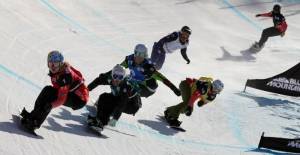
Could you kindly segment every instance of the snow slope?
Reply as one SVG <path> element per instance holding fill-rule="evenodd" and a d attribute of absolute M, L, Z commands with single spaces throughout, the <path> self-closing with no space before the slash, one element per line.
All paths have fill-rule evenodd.
<path fill-rule="evenodd" d="M 15 0 L 11 1 L 0 1 L 0 92 L 1 96 L 0 123 L 0 154 L 10 155 L 29 154 L 33 155 L 40 154 L 122 154 L 126 155 L 137 154 L 201 154 L 205 155 L 226 154 L 286 154 L 273 151 L 256 149 L 262 131 L 266 131 L 266 136 L 280 136 L 290 138 L 298 137 L 300 129 L 299 100 L 296 98 L 278 95 L 248 88 L 246 93 L 241 92 L 247 79 L 256 78 L 266 78 L 280 73 L 290 68 L 299 62 L 300 50 L 300 20 L 300 2 L 296 0 L 281 0 L 283 11 L 289 25 L 285 38 L 276 37 L 269 40 L 261 52 L 253 56 L 242 54 L 254 41 L 259 39 L 262 29 L 272 25 L 272 20 L 264 18 L 254 18 L 255 14 L 269 11 L 276 1 L 268 0 L 213 0 L 209 1 L 203 0 L 88 0 Z M 101 73 L 111 69 L 116 63 L 120 63 L 127 55 L 131 54 L 136 43 L 145 43 L 151 51 L 153 43 L 165 35 L 181 28 L 184 25 L 189 25 L 193 31 L 188 49 L 188 55 L 191 59 L 191 64 L 187 65 L 178 52 L 168 56 L 161 72 L 177 85 L 182 80 L 187 77 L 212 76 L 223 80 L 225 84 L 224 92 L 212 103 L 202 108 L 195 108 L 192 117 L 181 116 L 182 125 L 188 132 L 182 133 L 166 128 L 163 122 L 159 121 L 157 115 L 162 114 L 165 108 L 178 103 L 180 99 L 161 83 L 156 93 L 148 98 L 143 98 L 143 106 L 135 117 L 123 114 L 115 128 L 109 127 L 103 132 L 107 137 L 100 138 L 88 132 L 85 127 L 85 118 L 89 112 L 94 110 L 92 106 L 92 100 L 96 100 L 99 94 L 105 91 L 110 91 L 108 87 L 100 86 L 91 93 L 91 99 L 87 107 L 77 111 L 62 107 L 53 110 L 41 128 L 37 131 L 43 138 L 32 137 L 18 129 L 12 118 L 23 107 L 32 110 L 35 100 L 41 89 L 50 82 L 47 75 L 46 56 L 49 51 L 55 49 L 62 51 L 67 61 L 83 72 L 87 84 Z"/>

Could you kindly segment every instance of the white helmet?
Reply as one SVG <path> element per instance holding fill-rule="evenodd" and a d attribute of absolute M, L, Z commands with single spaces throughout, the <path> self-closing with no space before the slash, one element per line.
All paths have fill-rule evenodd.
<path fill-rule="evenodd" d="M 217 79 L 218 80 L 214 80 L 212 84 L 212 90 L 217 93 L 219 94 L 222 90 L 223 90 L 224 86 L 223 82 L 221 80 Z"/>
<path fill-rule="evenodd" d="M 134 52 L 134 56 L 140 56 L 138 57 L 148 58 L 148 51 L 147 47 L 143 44 L 137 44 L 135 47 Z"/>
<path fill-rule="evenodd" d="M 123 66 L 122 66 L 119 64 L 117 64 L 112 70 L 111 74 L 112 78 L 118 80 L 122 80 L 124 79 L 126 75 L 126 71 Z"/>

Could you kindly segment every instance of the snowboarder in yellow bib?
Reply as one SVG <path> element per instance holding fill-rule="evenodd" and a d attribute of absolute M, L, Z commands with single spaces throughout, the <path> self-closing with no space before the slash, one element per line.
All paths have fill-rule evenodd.
<path fill-rule="evenodd" d="M 224 86 L 223 82 L 219 80 L 213 80 L 212 78 L 206 77 L 201 77 L 198 79 L 187 78 L 180 83 L 179 88 L 181 92 L 182 96 L 182 102 L 176 105 L 167 108 L 164 112 L 165 119 L 166 119 L 170 126 L 180 126 L 181 122 L 177 120 L 181 112 L 189 116 L 192 114 L 194 103 L 198 98 L 199 100 L 197 104 L 200 107 L 215 99 L 217 95 L 218 94 L 223 90 Z"/>

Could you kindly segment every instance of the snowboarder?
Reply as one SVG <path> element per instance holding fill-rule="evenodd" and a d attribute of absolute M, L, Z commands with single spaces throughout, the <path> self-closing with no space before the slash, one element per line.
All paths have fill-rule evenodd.
<path fill-rule="evenodd" d="M 259 42 L 255 42 L 252 47 L 257 51 L 260 51 L 263 47 L 265 43 L 268 39 L 270 37 L 279 36 L 283 37 L 287 28 L 287 24 L 285 20 L 285 18 L 281 13 L 281 6 L 278 4 L 277 4 L 273 6 L 273 10 L 270 12 L 261 14 L 257 14 L 256 17 L 272 17 L 273 19 L 274 26 L 264 29 L 261 35 Z"/>
<path fill-rule="evenodd" d="M 72 108 L 73 110 L 77 110 L 85 106 L 87 102 L 89 97 L 89 93 L 87 88 L 84 83 L 84 79 L 81 73 L 70 65 L 69 63 L 65 62 L 62 54 L 58 51 L 52 51 L 48 53 L 47 63 L 49 70 L 49 75 L 51 79 L 52 86 L 45 86 L 40 93 L 35 102 L 34 108 L 30 113 L 24 108 L 21 114 L 22 117 L 21 122 L 26 128 L 33 131 L 41 126 L 44 121 L 52 109 L 58 107 L 62 105 Z"/>
<path fill-rule="evenodd" d="M 190 116 L 191 115 L 193 110 L 194 102 L 199 98 L 198 104 L 196 104 L 200 107 L 215 99 L 217 94 L 218 94 L 223 90 L 224 86 L 224 84 L 219 80 L 214 80 L 214 82 L 212 78 L 204 77 L 202 77 L 198 79 L 199 80 L 195 79 L 187 78 L 181 82 L 179 86 L 182 96 L 182 102 L 174 106 L 168 107 L 164 112 L 164 116 L 170 126 L 175 126 L 179 127 L 181 123 L 178 119 L 180 113 L 184 113 L 188 116 Z"/>
<path fill-rule="evenodd" d="M 157 42 L 155 42 L 153 46 L 151 55 L 151 59 L 154 64 L 156 69 L 159 70 L 161 69 L 164 63 L 166 53 L 173 53 L 175 50 L 180 49 L 182 57 L 186 60 L 187 64 L 191 63 L 190 62 L 190 60 L 188 57 L 186 53 L 187 49 L 187 47 L 189 44 L 189 35 L 190 37 L 192 31 L 191 30 L 188 26 L 183 26 L 180 31 L 177 31 L 170 34 L 164 37 Z"/>
<path fill-rule="evenodd" d="M 127 77 L 124 67 L 118 64 L 111 71 L 101 74 L 94 80 L 88 85 L 88 89 L 91 91 L 99 85 L 110 85 L 111 93 L 104 93 L 100 95 L 96 105 L 97 105 L 97 113 L 95 117 L 88 115 L 88 125 L 93 127 L 97 130 L 102 131 L 105 125 L 115 126 L 117 121 L 120 117 L 123 112 L 129 114 L 135 115 L 135 114 L 139 109 L 142 105 L 141 99 L 139 93 L 139 88 L 136 82 Z M 112 119 L 109 118 L 112 116 Z"/>
<path fill-rule="evenodd" d="M 134 50 L 134 54 L 125 57 L 125 60 L 120 64 L 126 68 L 129 68 L 131 78 L 137 81 L 141 89 L 140 93 L 141 97 L 148 97 L 154 94 L 158 86 L 156 79 L 162 82 L 167 86 L 178 96 L 180 96 L 180 90 L 173 84 L 163 75 L 155 69 L 154 65 L 152 64 L 151 60 L 148 59 L 148 54 L 147 47 L 143 44 L 137 44 Z"/>

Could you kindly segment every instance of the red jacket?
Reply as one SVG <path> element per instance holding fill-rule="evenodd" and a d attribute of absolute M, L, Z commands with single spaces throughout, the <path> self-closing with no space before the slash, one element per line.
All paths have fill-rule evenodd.
<path fill-rule="evenodd" d="M 87 88 L 84 83 L 84 79 L 81 73 L 67 63 L 65 63 L 62 68 L 60 72 L 54 74 L 50 73 L 51 80 L 53 87 L 58 89 L 57 100 L 53 101 L 52 104 L 53 109 L 54 108 L 64 104 L 68 96 L 68 93 L 71 92 L 75 93 L 82 101 L 87 102 L 89 97 L 89 93 Z"/>
<path fill-rule="evenodd" d="M 278 13 L 275 13 L 271 11 L 271 12 L 260 14 L 258 15 L 265 17 L 272 17 L 273 19 L 274 27 L 278 29 L 280 31 L 278 32 L 284 33 L 287 29 L 288 26 L 285 20 L 285 18 L 282 14 Z"/>
<path fill-rule="evenodd" d="M 197 99 L 202 100 L 203 104 L 206 104 L 211 101 L 215 99 L 216 95 L 211 92 L 212 84 L 213 79 L 208 77 L 202 77 L 199 79 L 186 78 L 186 83 L 189 85 L 191 93 L 190 95 L 191 95 L 188 102 L 188 106 L 193 107 L 195 102 Z"/>

